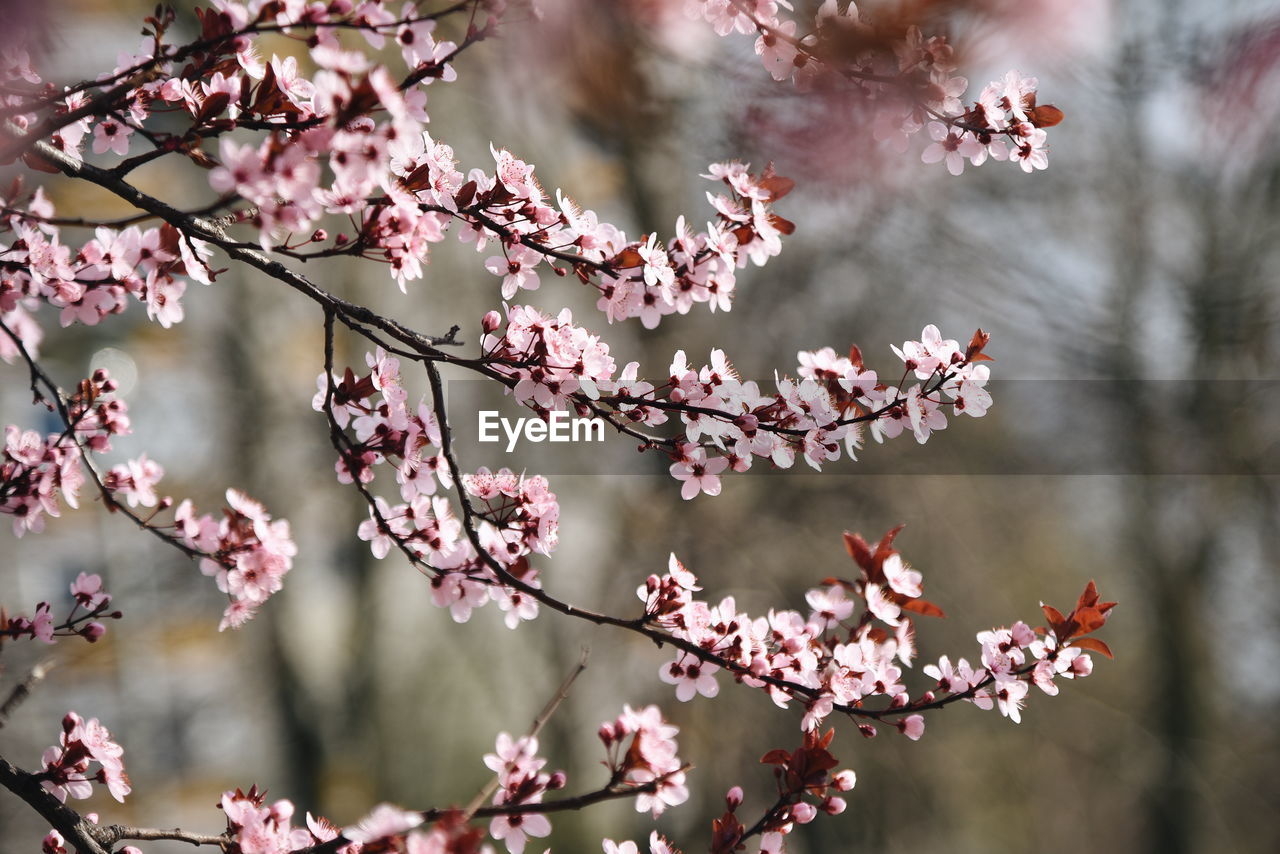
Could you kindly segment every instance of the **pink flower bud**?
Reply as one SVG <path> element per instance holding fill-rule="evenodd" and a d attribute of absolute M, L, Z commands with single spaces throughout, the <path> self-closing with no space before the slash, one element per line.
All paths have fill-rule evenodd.
<path fill-rule="evenodd" d="M 792 815 L 797 824 L 805 824 L 810 822 L 816 817 L 818 810 L 811 804 L 804 802 L 795 804 L 792 808 Z"/>
<path fill-rule="evenodd" d="M 567 782 L 567 774 L 563 771 L 556 771 L 551 775 L 547 784 L 547 789 L 552 791 L 564 788 Z"/>
<path fill-rule="evenodd" d="M 853 789 L 856 783 L 856 774 L 853 770 L 845 769 L 834 775 L 832 779 L 832 784 L 835 789 L 842 792 L 849 791 Z"/>
<path fill-rule="evenodd" d="M 482 320 L 482 328 L 485 333 L 491 333 L 498 329 L 501 324 L 501 318 L 498 312 L 491 310 L 485 314 Z"/>
<path fill-rule="evenodd" d="M 101 623 L 96 621 L 88 624 L 80 630 L 80 633 L 88 642 L 93 643 L 100 639 L 105 634 L 106 630 L 105 626 Z"/>
<path fill-rule="evenodd" d="M 740 786 L 733 786 L 726 794 L 725 799 L 727 807 L 730 812 L 734 811 L 743 802 L 743 791 Z"/>
<path fill-rule="evenodd" d="M 830 797 L 823 800 L 821 807 L 822 811 L 830 815 L 838 815 L 845 811 L 847 804 L 843 798 L 837 797 Z"/>

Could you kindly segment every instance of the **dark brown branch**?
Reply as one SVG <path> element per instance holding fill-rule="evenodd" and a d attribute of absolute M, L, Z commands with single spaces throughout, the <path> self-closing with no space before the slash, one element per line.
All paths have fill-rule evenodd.
<path fill-rule="evenodd" d="M 98 828 L 44 789 L 37 776 L 12 764 L 0 756 L 0 783 L 25 802 L 44 818 L 79 854 L 109 854 L 110 844 L 100 838 Z"/>

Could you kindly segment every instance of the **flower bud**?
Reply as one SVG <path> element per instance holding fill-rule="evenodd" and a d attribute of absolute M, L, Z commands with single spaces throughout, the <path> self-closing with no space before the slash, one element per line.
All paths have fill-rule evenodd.
<path fill-rule="evenodd" d="M 793 819 L 799 824 L 805 824 L 811 822 L 816 816 L 818 811 L 813 805 L 806 802 L 802 802 L 794 805 L 791 809 Z"/>
<path fill-rule="evenodd" d="M 497 311 L 491 310 L 485 314 L 482 320 L 482 328 L 485 333 L 491 333 L 498 329 L 501 324 L 501 317 Z"/>
<path fill-rule="evenodd" d="M 849 791 L 853 789 L 856 783 L 856 773 L 850 769 L 845 769 L 834 775 L 832 779 L 832 784 L 835 789 L 842 792 Z"/>
<path fill-rule="evenodd" d="M 726 794 L 725 799 L 727 807 L 730 812 L 734 811 L 743 802 L 743 791 L 740 786 L 733 786 Z"/>

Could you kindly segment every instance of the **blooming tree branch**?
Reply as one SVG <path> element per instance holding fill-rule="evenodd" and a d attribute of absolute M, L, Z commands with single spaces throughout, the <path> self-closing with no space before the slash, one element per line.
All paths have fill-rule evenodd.
<path fill-rule="evenodd" d="M 741 269 L 767 265 L 796 227 L 776 209 L 796 186 L 773 169 L 729 161 L 709 165 L 708 211 L 679 217 L 668 237 L 655 230 L 631 237 L 560 190 L 546 191 L 528 161 L 491 144 L 492 165 L 464 170 L 450 145 L 427 131 L 429 88 L 454 81 L 461 54 L 519 20 L 502 0 L 443 2 L 217 0 L 197 13 L 199 36 L 180 44 L 174 11 L 161 6 L 145 20 L 143 45 L 97 78 L 63 86 L 45 80 L 20 44 L 0 52 L 0 160 L 98 187 L 135 209 L 127 216 L 61 215 L 27 174 L 0 193 L 0 358 L 23 365 L 35 404 L 57 415 L 61 429 L 49 435 L 8 425 L 0 469 L 0 509 L 23 537 L 76 503 L 87 476 L 107 508 L 192 559 L 227 600 L 220 629 L 241 627 L 280 590 L 299 550 L 287 522 L 233 488 L 219 517 L 159 492 L 163 468 L 145 455 L 108 468 L 96 461 L 131 424 L 113 379 L 100 369 L 65 394 L 40 360 L 44 323 L 95 326 L 137 303 L 164 330 L 184 321 L 186 288 L 217 283 L 216 253 L 315 303 L 323 319 L 323 367 L 311 405 L 325 417 L 338 480 L 361 495 L 370 515 L 354 532 L 379 560 L 396 551 L 429 579 L 429 598 L 459 622 L 493 601 L 512 630 L 545 610 L 645 637 L 673 655 L 656 674 L 682 702 L 719 697 L 722 678 L 764 693 L 799 716 L 800 746 L 764 751 L 776 788 L 758 819 L 739 819 L 743 787 L 729 789 L 710 850 L 779 852 L 796 826 L 842 810 L 857 777 L 831 753 L 833 714 L 869 737 L 886 728 L 918 741 L 927 714 L 962 701 L 1018 721 L 1031 687 L 1056 695 L 1061 681 L 1089 675 L 1109 610 L 1091 581 L 1068 613 L 1043 605 L 1044 622 L 980 630 L 970 658 L 942 656 L 921 668 L 934 684 L 914 692 L 903 675 L 917 657 L 916 619 L 943 616 L 895 545 L 899 527 L 872 543 L 846 532 L 843 543 L 857 570 L 829 576 L 804 594 L 804 605 L 748 614 L 729 596 L 701 600 L 699 579 L 672 553 L 665 573 L 643 578 L 633 615 L 592 612 L 543 587 L 542 571 L 559 542 L 560 505 L 547 477 L 462 463 L 446 406 L 442 369 L 465 371 L 498 386 L 543 420 L 561 411 L 597 417 L 663 460 L 684 501 L 719 495 L 729 474 L 804 462 L 815 470 L 905 433 L 924 444 L 956 416 L 982 417 L 990 407 L 988 334 L 950 340 L 933 324 L 892 351 L 902 366 L 869 368 L 860 348 L 811 347 L 768 383 L 742 379 L 719 347 L 703 362 L 677 350 L 664 372 L 617 365 L 607 340 L 564 309 L 549 311 L 521 302 L 534 292 L 555 302 L 556 278 L 590 289 L 606 325 L 635 320 L 646 330 L 700 307 L 731 311 Z M 550 816 L 622 797 L 654 817 L 688 799 L 691 764 L 677 754 L 677 731 L 657 706 L 627 707 L 598 728 L 608 780 L 582 794 L 544 798 L 568 784 L 539 754 L 538 734 L 582 669 L 579 664 L 523 737 L 501 732 L 483 761 L 495 778 L 465 806 L 410 809 L 383 803 L 345 829 L 252 787 L 222 793 L 223 834 L 106 825 L 65 805 L 104 786 L 118 802 L 131 793 L 121 747 L 100 721 L 69 712 L 36 772 L 0 760 L 0 783 L 51 824 L 43 851 L 105 854 L 121 842 L 175 840 L 237 854 L 382 851 L 477 852 L 491 838 L 515 854 L 552 832 Z M 811 24 L 780 17 L 780 0 L 690 0 L 688 9 L 720 34 L 749 33 L 769 75 L 804 92 L 842 84 L 873 104 L 877 133 L 895 145 L 927 126 L 934 141 L 920 156 L 957 173 L 988 158 L 1017 161 L 1026 173 L 1047 167 L 1046 133 L 1062 112 L 1037 102 L 1036 81 L 1012 71 L 966 107 L 951 45 L 911 21 L 869 17 L 852 5 L 825 0 Z M 346 257 L 384 265 L 401 292 L 424 276 L 432 248 L 454 235 L 477 252 L 476 286 L 492 296 L 484 317 L 429 334 L 351 300 L 288 264 Z M 80 575 L 64 618 L 44 601 L 28 616 L 0 612 L 0 640 L 99 639 L 106 619 L 120 619 L 98 575 Z M 213 198 L 188 207 L 139 190 L 130 173 L 165 157 L 203 171 Z M 363 366 L 338 365 L 334 354 L 341 328 L 367 348 Z M 424 374 L 430 392 L 412 404 L 401 369 Z M 270 39 L 292 39 L 309 60 L 266 53 Z M 0 709 L 0 724 L 40 677 L 32 674 Z M 635 842 L 603 840 L 605 852 L 639 853 Z M 677 850 L 654 831 L 650 854 Z M 473 349 L 459 337 L 464 328 L 479 329 Z"/>

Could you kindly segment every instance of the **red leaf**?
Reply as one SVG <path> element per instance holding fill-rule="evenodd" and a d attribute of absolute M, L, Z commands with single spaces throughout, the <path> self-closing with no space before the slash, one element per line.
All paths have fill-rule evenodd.
<path fill-rule="evenodd" d="M 849 351 L 849 358 L 852 364 L 860 370 L 864 369 L 864 363 L 863 356 L 859 347 L 855 344 L 851 344 Z"/>
<path fill-rule="evenodd" d="M 939 606 L 926 600 L 920 599 L 910 599 L 900 604 L 900 607 L 904 610 L 926 616 L 941 618 L 945 618 L 945 613 Z"/>
<path fill-rule="evenodd" d="M 770 214 L 769 219 L 770 223 L 784 235 L 790 235 L 794 233 L 796 227 L 794 223 L 776 214 Z"/>
<path fill-rule="evenodd" d="M 974 334 L 966 349 L 965 357 L 966 361 L 973 361 L 980 360 L 978 357 L 982 355 L 982 351 L 989 342 L 990 338 L 990 334 L 979 328 Z M 984 360 L 990 360 L 989 356 Z"/>
<path fill-rule="evenodd" d="M 1094 580 L 1090 580 L 1078 600 L 1077 609 L 1091 607 L 1097 603 L 1099 597 Z"/>
<path fill-rule="evenodd" d="M 1094 608 L 1090 607 L 1075 610 L 1071 618 L 1078 626 L 1074 634 L 1079 635 L 1088 634 L 1102 627 L 1106 621 L 1106 616 Z"/>
<path fill-rule="evenodd" d="M 230 94 L 220 91 L 208 96 L 201 106 L 195 118 L 196 124 L 201 124 L 211 119 L 224 111 L 230 102 Z"/>
<path fill-rule="evenodd" d="M 1074 639 L 1070 645 L 1074 647 L 1095 651 L 1105 656 L 1110 659 L 1115 658 L 1107 645 L 1102 641 L 1096 638 L 1088 637 Z"/>
<path fill-rule="evenodd" d="M 1053 105 L 1041 105 L 1035 107 L 1029 112 L 1028 117 L 1031 123 L 1038 128 L 1043 128 L 1055 126 L 1064 120 L 1064 112 Z"/>
<path fill-rule="evenodd" d="M 1065 624 L 1066 620 L 1065 616 L 1055 608 L 1049 605 L 1042 604 L 1041 607 L 1051 627 L 1057 632 L 1061 626 Z"/>
<path fill-rule="evenodd" d="M 776 201 L 785 196 L 793 190 L 795 186 L 795 181 L 786 177 L 775 175 L 767 175 L 757 182 L 759 186 L 769 192 L 769 201 Z"/>
<path fill-rule="evenodd" d="M 626 268 L 642 266 L 645 262 L 635 247 L 627 247 L 612 258 L 612 265 L 619 268 Z"/>
<path fill-rule="evenodd" d="M 877 553 L 884 552 L 887 558 L 888 552 L 892 551 L 891 546 L 898 535 L 905 527 L 905 522 L 893 528 L 884 535 L 877 546 Z"/>
<path fill-rule="evenodd" d="M 859 535 L 845 531 L 843 535 L 846 551 L 866 573 L 872 565 L 873 557 L 869 544 Z"/>
<path fill-rule="evenodd" d="M 455 202 L 459 208 L 464 208 L 471 204 L 477 190 L 477 183 L 473 180 L 466 183 L 461 187 L 455 196 Z"/>
<path fill-rule="evenodd" d="M 761 758 L 760 763 L 764 764 L 779 765 L 784 766 L 790 761 L 791 755 L 788 751 L 776 748 L 767 753 Z"/>

